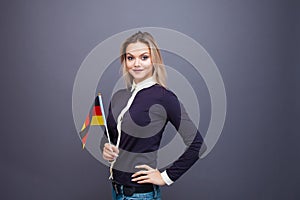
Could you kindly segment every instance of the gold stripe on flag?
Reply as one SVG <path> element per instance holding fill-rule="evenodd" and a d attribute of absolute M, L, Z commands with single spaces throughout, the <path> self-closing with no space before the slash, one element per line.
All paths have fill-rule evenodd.
<path fill-rule="evenodd" d="M 82 127 L 81 131 L 83 131 L 86 127 L 85 122 Z"/>
<path fill-rule="evenodd" d="M 91 121 L 91 125 L 104 125 L 104 123 L 103 116 L 93 116 Z"/>

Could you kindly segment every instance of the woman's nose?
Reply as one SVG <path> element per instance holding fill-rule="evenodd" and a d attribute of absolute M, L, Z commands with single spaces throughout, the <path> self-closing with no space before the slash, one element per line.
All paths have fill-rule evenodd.
<path fill-rule="evenodd" d="M 140 65 L 140 61 L 138 58 L 136 59 L 135 60 L 134 66 L 136 67 L 139 67 Z"/>

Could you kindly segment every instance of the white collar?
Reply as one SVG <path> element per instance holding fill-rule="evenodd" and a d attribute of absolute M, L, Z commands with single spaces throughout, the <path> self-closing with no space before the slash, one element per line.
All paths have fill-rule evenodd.
<path fill-rule="evenodd" d="M 137 83 L 137 84 L 133 81 L 131 89 L 131 92 L 135 90 L 139 90 L 138 91 L 142 89 L 150 87 L 158 82 L 156 80 L 153 76 L 151 77 L 150 77 L 146 79 L 141 82 Z"/>

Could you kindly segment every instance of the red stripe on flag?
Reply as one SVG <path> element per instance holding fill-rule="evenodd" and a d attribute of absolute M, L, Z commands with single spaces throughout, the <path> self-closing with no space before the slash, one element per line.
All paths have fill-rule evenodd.
<path fill-rule="evenodd" d="M 82 139 L 82 143 L 85 144 L 86 144 L 86 139 L 87 141 L 88 132 Z"/>
<path fill-rule="evenodd" d="M 100 106 L 94 106 L 93 112 L 93 116 L 102 116 L 102 114 Z"/>
<path fill-rule="evenodd" d="M 90 122 L 90 119 L 89 114 L 86 119 L 85 124 L 86 127 L 89 126 Z"/>

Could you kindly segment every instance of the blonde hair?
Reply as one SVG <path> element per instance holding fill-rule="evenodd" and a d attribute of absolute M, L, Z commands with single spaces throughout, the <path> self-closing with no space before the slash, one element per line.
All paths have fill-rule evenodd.
<path fill-rule="evenodd" d="M 151 34 L 147 32 L 143 32 L 139 31 L 131 36 L 125 40 L 121 47 L 120 54 L 120 58 L 122 67 L 122 71 L 123 75 L 127 88 L 131 88 L 133 80 L 133 78 L 129 73 L 127 70 L 126 65 L 126 50 L 128 45 L 132 43 L 140 42 L 146 44 L 148 47 L 150 51 L 150 55 L 151 59 L 154 69 L 153 76 L 156 80 L 161 86 L 166 87 L 166 73 L 165 66 L 164 66 L 161 54 L 157 44 Z"/>

